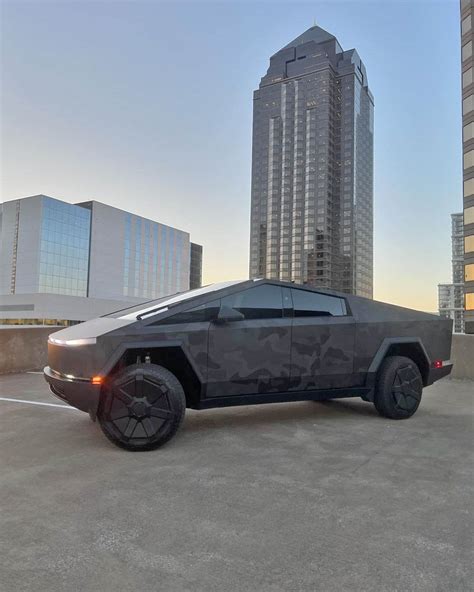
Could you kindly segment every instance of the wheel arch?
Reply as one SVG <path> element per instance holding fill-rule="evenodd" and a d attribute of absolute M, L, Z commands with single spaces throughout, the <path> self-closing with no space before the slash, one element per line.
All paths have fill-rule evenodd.
<path fill-rule="evenodd" d="M 143 364 L 148 356 L 150 359 L 150 363 L 164 367 L 175 375 L 181 384 L 185 393 L 187 407 L 194 407 L 199 403 L 204 382 L 203 378 L 196 367 L 182 342 L 178 341 L 144 341 L 138 342 L 122 343 L 114 352 L 99 374 L 105 377 L 110 377 L 126 367 L 136 363 L 138 356 Z"/>
<path fill-rule="evenodd" d="M 366 385 L 372 388 L 372 392 L 375 385 L 377 374 L 385 358 L 389 356 L 401 356 L 408 357 L 416 363 L 420 371 L 423 382 L 423 387 L 428 385 L 430 369 L 430 359 L 424 346 L 420 338 L 410 337 L 405 338 L 384 338 L 372 361 L 367 372 L 367 376 Z"/>

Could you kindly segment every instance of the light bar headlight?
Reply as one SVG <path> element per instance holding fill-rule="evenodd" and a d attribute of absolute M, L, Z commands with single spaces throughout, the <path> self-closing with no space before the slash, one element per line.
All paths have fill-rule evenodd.
<path fill-rule="evenodd" d="M 90 338 L 86 338 L 66 340 L 62 339 L 55 338 L 50 336 L 48 339 L 49 343 L 56 345 L 67 346 L 78 346 L 91 345 L 96 344 L 96 337 Z"/>

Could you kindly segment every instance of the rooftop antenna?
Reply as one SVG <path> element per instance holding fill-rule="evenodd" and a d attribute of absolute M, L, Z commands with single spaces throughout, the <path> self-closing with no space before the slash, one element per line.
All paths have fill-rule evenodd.
<path fill-rule="evenodd" d="M 313 21 L 313 27 L 317 26 L 316 25 L 316 19 L 314 16 Z"/>

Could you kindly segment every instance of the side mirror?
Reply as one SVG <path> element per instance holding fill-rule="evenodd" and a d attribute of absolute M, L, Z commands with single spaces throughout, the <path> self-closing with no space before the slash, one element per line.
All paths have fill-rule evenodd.
<path fill-rule="evenodd" d="M 244 320 L 244 315 L 237 310 L 225 305 L 220 307 L 217 317 L 214 321 L 218 324 L 223 324 L 229 322 Z"/>

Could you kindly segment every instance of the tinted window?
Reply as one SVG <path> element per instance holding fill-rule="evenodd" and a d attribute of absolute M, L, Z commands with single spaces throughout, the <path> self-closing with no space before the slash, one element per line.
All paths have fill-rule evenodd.
<path fill-rule="evenodd" d="M 153 315 L 157 309 L 179 303 L 189 299 L 229 287 L 242 282 L 243 281 L 227 281 L 213 284 L 196 289 L 163 297 L 158 299 L 146 302 L 110 313 L 104 316 L 134 320 L 139 316 Z"/>
<path fill-rule="evenodd" d="M 283 314 L 282 307 L 282 293 L 280 287 L 271 285 L 261 285 L 224 298 L 221 301 L 223 306 L 228 306 L 237 310 L 243 314 L 246 319 L 261 319 L 282 318 Z"/>
<path fill-rule="evenodd" d="M 303 290 L 292 289 L 294 312 L 295 317 L 331 316 L 340 316 L 346 314 L 345 301 L 340 298 L 316 293 Z"/>
<path fill-rule="evenodd" d="M 179 324 L 198 322 L 207 322 L 215 319 L 218 313 L 220 305 L 220 300 L 215 300 L 215 301 L 191 308 L 187 310 L 175 313 L 176 314 L 164 319 L 158 319 L 149 325 Z"/>

